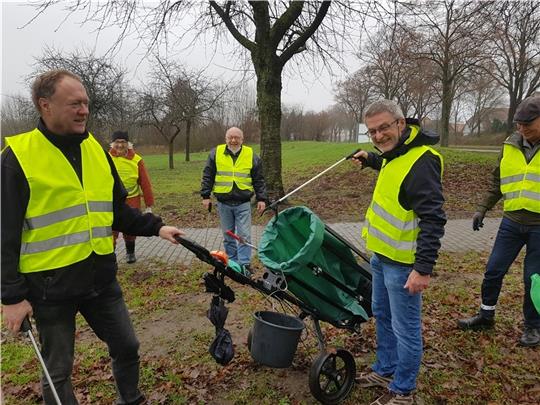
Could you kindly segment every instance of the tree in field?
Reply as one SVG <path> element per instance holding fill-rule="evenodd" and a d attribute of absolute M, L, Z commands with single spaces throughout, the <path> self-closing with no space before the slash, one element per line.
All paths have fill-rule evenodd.
<path fill-rule="evenodd" d="M 214 81 L 206 77 L 203 71 L 191 72 L 185 69 L 181 65 L 168 61 L 156 56 L 150 83 L 140 92 L 137 117 L 138 124 L 152 126 L 167 142 L 169 154 L 169 168 L 174 169 L 174 141 L 185 125 L 186 131 L 185 158 L 188 162 L 190 158 L 190 138 L 193 125 L 208 118 L 206 113 L 212 109 L 219 101 L 224 92 L 224 88 L 219 88 Z"/>
<path fill-rule="evenodd" d="M 149 48 L 163 43 L 172 44 L 184 38 L 188 30 L 201 36 L 210 34 L 213 45 L 232 37 L 241 47 L 255 74 L 257 83 L 257 102 L 261 132 L 261 156 L 265 164 L 265 175 L 269 194 L 273 196 L 284 194 L 281 176 L 281 146 L 280 133 L 282 77 L 285 66 L 291 60 L 307 62 L 304 67 L 316 62 L 324 64 L 339 57 L 336 52 L 344 42 L 350 40 L 350 35 L 340 35 L 354 24 L 357 31 L 364 23 L 366 13 L 353 15 L 359 9 L 367 9 L 374 6 L 368 3 L 355 3 L 354 7 L 347 2 L 336 2 L 333 6 L 336 13 L 330 17 L 329 10 L 332 2 L 282 1 L 271 2 L 259 1 L 232 1 L 203 3 L 165 0 L 155 3 L 115 1 L 95 2 L 81 0 L 64 6 L 68 13 L 77 10 L 85 10 L 87 22 L 100 22 L 99 29 L 114 26 L 121 28 L 121 38 L 133 33 L 143 38 Z M 50 0 L 40 6 L 38 13 L 42 13 L 53 4 L 58 4 L 59 0 Z M 323 55 L 326 59 L 316 61 L 315 55 Z M 117 48 L 122 42 L 116 42 Z"/>
<path fill-rule="evenodd" d="M 104 138 L 100 131 L 120 123 L 121 117 L 125 117 L 125 110 L 127 106 L 126 98 L 125 71 L 108 58 L 101 56 L 96 56 L 92 51 L 78 50 L 65 54 L 53 48 L 46 48 L 41 56 L 35 58 L 34 72 L 32 73 L 31 78 L 45 71 L 53 69 L 66 69 L 78 75 L 81 79 L 89 97 L 89 106 L 90 112 L 88 127 L 94 129 L 98 138 Z"/>
<path fill-rule="evenodd" d="M 39 116 L 32 102 L 29 98 L 26 97 L 20 96 L 2 96 L 2 103 L 1 126 L 2 141 L 4 137 L 28 131 L 35 127 L 37 120 Z"/>
<path fill-rule="evenodd" d="M 476 1 L 438 0 L 436 1 L 424 1 L 408 3 L 400 3 L 400 22 L 404 28 L 410 32 L 411 45 L 416 50 L 415 54 L 418 59 L 431 62 L 436 66 L 435 77 L 439 83 L 441 94 L 441 146 L 448 146 L 449 126 L 453 102 L 461 81 L 468 71 L 486 58 L 483 48 L 488 36 L 487 29 L 480 16 L 482 11 L 489 6 L 489 3 Z"/>
<path fill-rule="evenodd" d="M 509 108 L 507 122 L 507 129 L 508 133 L 512 130 L 515 111 L 521 100 L 531 95 L 540 88 L 540 3 L 535 0 L 530 1 L 499 1 L 493 2 L 492 7 L 484 15 L 491 27 L 493 33 L 488 44 L 492 63 L 487 71 L 496 82 L 506 89 L 509 99 Z"/>
<path fill-rule="evenodd" d="M 364 67 L 337 84 L 335 91 L 335 100 L 341 105 L 352 115 L 357 124 L 361 123 L 363 120 L 363 114 L 365 109 L 374 99 L 374 90 L 373 77 L 370 67 Z"/>

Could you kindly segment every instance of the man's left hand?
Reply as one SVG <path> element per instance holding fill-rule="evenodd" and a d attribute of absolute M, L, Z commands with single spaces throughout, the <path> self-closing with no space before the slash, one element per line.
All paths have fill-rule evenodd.
<path fill-rule="evenodd" d="M 266 203 L 263 201 L 258 201 L 257 204 L 257 212 L 260 214 L 262 214 L 266 207 Z"/>
<path fill-rule="evenodd" d="M 430 279 L 430 275 L 424 275 L 419 273 L 414 269 L 410 274 L 404 287 L 406 289 L 408 289 L 410 294 L 414 294 L 422 292 L 426 288 L 428 287 Z"/>
<path fill-rule="evenodd" d="M 169 241 L 174 244 L 178 244 L 178 243 L 174 237 L 177 235 L 180 236 L 186 235 L 182 231 L 175 227 L 171 226 L 162 226 L 159 231 L 159 236 L 164 239 Z"/>

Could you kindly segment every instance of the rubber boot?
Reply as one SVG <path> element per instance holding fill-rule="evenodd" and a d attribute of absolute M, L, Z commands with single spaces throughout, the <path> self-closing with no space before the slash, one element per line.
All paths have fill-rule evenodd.
<path fill-rule="evenodd" d="M 131 264 L 136 262 L 135 249 L 135 241 L 125 241 L 126 251 L 126 260 L 128 264 Z"/>
<path fill-rule="evenodd" d="M 494 311 L 487 311 L 481 310 L 478 314 L 469 318 L 461 319 L 457 323 L 459 328 L 463 330 L 485 330 L 493 328 L 495 323 L 494 318 Z"/>

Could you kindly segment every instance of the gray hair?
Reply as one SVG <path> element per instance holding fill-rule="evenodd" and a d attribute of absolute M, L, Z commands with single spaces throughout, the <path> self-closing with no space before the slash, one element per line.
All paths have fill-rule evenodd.
<path fill-rule="evenodd" d="M 391 114 L 394 119 L 401 119 L 405 118 L 402 110 L 398 104 L 394 100 L 383 99 L 374 102 L 369 105 L 364 112 L 363 116 L 363 120 L 365 123 L 365 119 L 381 113 L 387 112 Z"/>

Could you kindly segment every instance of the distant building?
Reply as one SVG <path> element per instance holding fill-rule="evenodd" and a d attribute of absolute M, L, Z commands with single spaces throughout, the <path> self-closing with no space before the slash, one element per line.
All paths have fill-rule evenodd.
<path fill-rule="evenodd" d="M 473 134 L 489 132 L 504 132 L 506 129 L 506 125 L 509 109 L 506 107 L 495 107 L 491 108 L 484 108 L 477 114 L 468 119 L 463 130 L 463 135 L 466 136 Z"/>
<path fill-rule="evenodd" d="M 367 134 L 367 127 L 365 124 L 361 123 L 359 123 L 358 126 L 358 131 L 357 142 L 360 143 L 365 143 L 370 142 L 370 140 Z"/>

